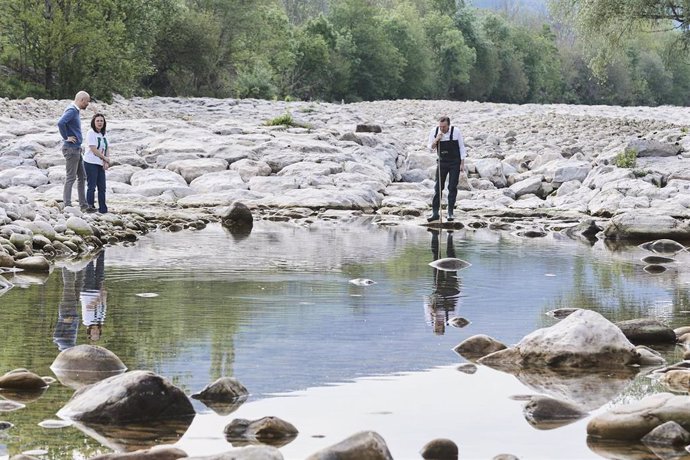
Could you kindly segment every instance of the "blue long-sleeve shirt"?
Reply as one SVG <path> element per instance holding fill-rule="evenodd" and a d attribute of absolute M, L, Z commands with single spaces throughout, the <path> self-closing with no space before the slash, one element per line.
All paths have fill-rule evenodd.
<path fill-rule="evenodd" d="M 83 140 L 81 126 L 80 112 L 78 107 L 71 103 L 65 110 L 57 124 L 61 135 L 63 139 L 63 146 L 68 147 L 80 147 Z M 73 136 L 76 138 L 76 142 L 70 142 L 66 140 L 69 136 Z"/>

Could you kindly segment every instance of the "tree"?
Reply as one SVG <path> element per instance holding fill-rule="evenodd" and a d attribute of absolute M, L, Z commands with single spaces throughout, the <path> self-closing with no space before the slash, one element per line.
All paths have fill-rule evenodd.
<path fill-rule="evenodd" d="M 472 69 L 476 59 L 476 52 L 465 43 L 464 35 L 455 25 L 452 17 L 439 13 L 430 13 L 424 20 L 427 35 L 431 43 L 434 54 L 437 69 L 436 84 L 437 91 L 432 95 L 436 97 L 447 97 L 458 98 L 462 86 L 469 83 Z"/>
<path fill-rule="evenodd" d="M 0 58 L 11 73 L 22 80 L 42 87 L 48 96 L 71 98 L 77 90 L 86 89 L 95 97 L 108 99 L 114 91 L 127 95 L 132 94 L 138 87 L 139 79 L 152 71 L 149 61 L 153 43 L 146 35 L 157 30 L 158 13 L 167 2 L 163 0 L 101 0 L 97 2 L 65 2 L 53 0 L 0 0 L 0 27 L 3 31 L 3 52 Z"/>
<path fill-rule="evenodd" d="M 382 18 L 384 29 L 390 40 L 394 43 L 404 62 L 401 75 L 402 79 L 399 91 L 399 97 L 408 98 L 424 98 L 430 96 L 435 89 L 436 83 L 433 64 L 434 53 L 425 32 L 423 23 L 417 10 L 410 4 L 403 2 L 387 12 Z"/>
<path fill-rule="evenodd" d="M 366 0 L 343 0 L 334 5 L 331 20 L 340 36 L 350 37 L 353 46 L 350 60 L 352 67 L 352 86 L 353 94 L 346 95 L 347 99 L 361 98 L 367 100 L 394 98 L 398 96 L 402 79 L 402 73 L 405 66 L 405 60 L 390 38 L 385 32 L 382 19 L 385 14 L 380 13 L 379 9 Z"/>
<path fill-rule="evenodd" d="M 690 42 L 690 6 L 686 0 L 555 0 L 554 7 L 556 13 L 572 22 L 576 26 L 588 43 L 598 46 L 591 63 L 595 73 L 601 74 L 610 59 L 627 39 L 641 32 L 656 32 L 666 30 L 679 30 L 678 48 L 686 50 Z"/>

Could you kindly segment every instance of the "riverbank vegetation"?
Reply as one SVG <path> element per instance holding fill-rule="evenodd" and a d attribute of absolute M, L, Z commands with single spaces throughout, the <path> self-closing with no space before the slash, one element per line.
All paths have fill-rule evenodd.
<path fill-rule="evenodd" d="M 444 0 L 103 0 L 96 2 L 77 2 L 0 0 L 0 97 L 72 98 L 76 90 L 86 89 L 97 99 L 110 100 L 114 94 L 131 95 L 193 96 L 340 101 L 392 99 L 443 99 L 519 103 L 558 103 L 631 105 L 690 104 L 690 62 L 681 50 L 687 23 L 680 18 L 648 13 L 655 21 L 654 34 L 640 26 L 648 17 L 636 10 L 636 17 L 615 17 L 620 8 L 605 8 L 613 0 L 562 0 L 552 15 L 507 9 L 478 9 L 462 1 Z M 599 3 L 602 10 L 582 6 Z M 610 37 L 617 38 L 613 46 L 606 46 Z"/>

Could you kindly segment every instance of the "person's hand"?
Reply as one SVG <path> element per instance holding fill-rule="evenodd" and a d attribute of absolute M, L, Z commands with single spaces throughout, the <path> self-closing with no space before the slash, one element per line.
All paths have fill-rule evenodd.
<path fill-rule="evenodd" d="M 110 166 L 109 162 L 107 160 L 103 162 L 103 168 L 104 170 L 108 170 Z"/>
<path fill-rule="evenodd" d="M 76 143 L 77 141 L 77 140 L 76 136 L 68 136 L 66 139 L 66 141 L 72 143 Z"/>

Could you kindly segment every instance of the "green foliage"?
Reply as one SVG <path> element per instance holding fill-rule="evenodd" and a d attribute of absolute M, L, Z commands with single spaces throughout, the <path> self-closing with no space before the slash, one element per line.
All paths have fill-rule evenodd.
<path fill-rule="evenodd" d="M 387 14 L 387 10 L 382 10 L 366 0 L 343 0 L 333 5 L 332 21 L 335 28 L 341 36 L 349 37 L 353 46 L 348 48 L 349 53 L 347 57 L 353 67 L 350 76 L 351 85 L 347 94 L 340 94 L 345 99 L 352 100 L 360 98 L 366 100 L 372 100 L 398 97 L 405 63 L 404 58 L 391 39 L 385 32 L 383 25 L 383 19 Z"/>
<path fill-rule="evenodd" d="M 690 59 L 678 46 L 688 41 L 687 20 L 672 18 L 674 12 L 656 2 L 637 0 L 622 3 L 611 0 L 557 0 L 559 17 L 547 18 L 526 15 L 507 7 L 498 12 L 475 9 L 469 2 L 450 0 L 103 0 L 97 2 L 0 0 L 0 96 L 70 98 L 83 88 L 99 99 L 108 101 L 114 93 L 177 96 L 249 97 L 279 100 L 290 98 L 302 100 L 349 101 L 402 98 L 433 98 L 523 103 L 527 102 L 631 105 L 690 104 Z M 639 34 L 656 14 L 659 34 Z"/>
<path fill-rule="evenodd" d="M 271 69 L 268 65 L 259 63 L 251 67 L 243 68 L 238 71 L 234 84 L 233 93 L 237 98 L 249 98 L 272 99 L 277 95 L 277 88 L 272 84 L 273 74 Z"/>
<path fill-rule="evenodd" d="M 623 168 L 634 168 L 636 164 L 637 155 L 637 151 L 633 148 L 626 148 L 623 152 L 617 154 L 614 160 L 614 164 L 618 167 Z"/>
<path fill-rule="evenodd" d="M 267 120 L 264 124 L 267 126 L 280 126 L 291 127 L 312 128 L 308 124 L 297 122 L 292 116 L 290 112 L 286 112 L 286 113 L 270 120 Z"/>

